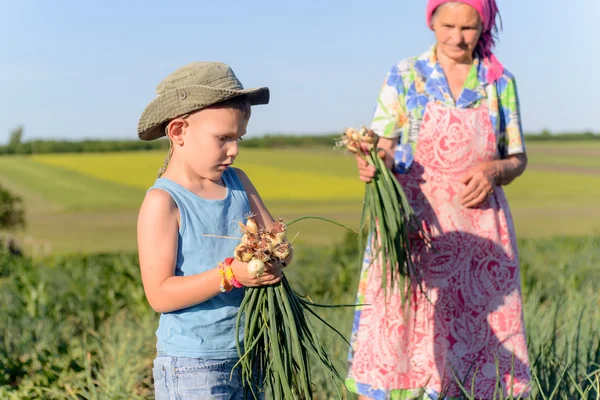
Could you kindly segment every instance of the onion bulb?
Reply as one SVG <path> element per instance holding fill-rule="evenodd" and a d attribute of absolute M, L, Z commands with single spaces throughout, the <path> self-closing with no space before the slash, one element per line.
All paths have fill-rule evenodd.
<path fill-rule="evenodd" d="M 250 233 L 255 234 L 259 233 L 258 232 L 258 226 L 254 218 L 250 217 L 247 219 L 246 226 L 246 227 Z"/>
<path fill-rule="evenodd" d="M 265 268 L 265 264 L 261 260 L 254 258 L 248 264 L 247 270 L 249 274 L 257 278 L 263 275 Z"/>

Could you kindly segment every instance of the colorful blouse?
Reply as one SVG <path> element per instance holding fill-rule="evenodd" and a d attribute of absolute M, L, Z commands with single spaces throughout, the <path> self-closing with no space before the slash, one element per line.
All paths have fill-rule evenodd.
<path fill-rule="evenodd" d="M 477 108 L 485 100 L 489 110 L 490 118 L 498 139 L 498 146 L 501 157 L 525 152 L 525 148 L 515 76 L 506 70 L 501 78 L 492 85 L 486 81 L 487 68 L 479 58 L 475 58 L 459 98 L 455 101 L 452 95 L 443 70 L 436 57 L 435 45 L 430 50 L 417 57 L 406 59 L 393 66 L 387 75 L 379 95 L 371 127 L 378 135 L 388 138 L 400 137 L 400 143 L 416 144 L 421 123 L 428 101 L 435 101 L 450 107 L 467 108 Z"/>

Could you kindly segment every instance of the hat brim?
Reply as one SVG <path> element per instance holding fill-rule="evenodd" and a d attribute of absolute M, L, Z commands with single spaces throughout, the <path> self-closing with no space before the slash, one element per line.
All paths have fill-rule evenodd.
<path fill-rule="evenodd" d="M 164 93 L 155 98 L 145 109 L 140 117 L 137 128 L 138 136 L 141 140 L 149 141 L 157 139 L 165 135 L 165 127 L 169 121 L 179 116 L 240 96 L 246 96 L 251 105 L 269 104 L 270 94 L 269 88 L 265 87 L 239 90 L 216 88 L 200 85 L 193 85 L 171 90 Z"/>

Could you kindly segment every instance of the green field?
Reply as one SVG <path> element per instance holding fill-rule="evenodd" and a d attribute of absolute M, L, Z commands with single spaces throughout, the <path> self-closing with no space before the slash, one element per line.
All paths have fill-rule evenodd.
<path fill-rule="evenodd" d="M 136 253 L 55 256 L 36 260 L 12 257 L 0 251 L 0 285 L 0 398 L 9 400 L 52 399 L 88 400 L 122 399 L 149 400 L 153 398 L 151 372 L 158 319 L 145 300 Z M 598 292 L 600 281 L 600 236 L 583 238 L 531 239 L 519 241 L 528 347 L 533 374 L 531 400 L 570 400 L 597 399 L 600 392 L 600 342 L 598 336 L 600 313 Z M 358 249 L 354 241 L 327 248 L 299 247 L 293 265 L 286 272 L 292 286 L 301 293 L 309 294 L 314 301 L 332 304 L 353 304 L 358 282 Z M 314 319 L 321 342 L 342 375 L 346 374 L 348 348 L 341 339 Z M 352 328 L 353 308 L 317 310 L 322 316 L 348 337 Z M 336 386 L 317 362 L 313 376 L 315 399 L 336 399 Z M 497 396 L 489 400 L 516 400 L 512 397 Z M 350 400 L 355 396 L 343 396 Z"/>
<path fill-rule="evenodd" d="M 50 251 L 54 253 L 131 250 L 135 249 L 135 230 L 137 211 L 146 190 L 153 182 L 164 157 L 164 152 L 149 152 L 0 156 L 0 182 L 25 199 L 28 229 L 18 237 L 36 254 Z M 586 235 L 600 232 L 600 213 L 596 202 L 600 194 L 600 144 L 592 142 L 543 143 L 533 142 L 528 147 L 530 163 L 525 175 L 506 188 L 519 237 L 533 237 L 563 235 Z M 289 149 L 271 150 L 243 149 L 235 165 L 247 172 L 273 214 L 289 219 L 305 215 L 325 216 L 354 227 L 358 224 L 364 185 L 358 180 L 353 158 L 341 152 L 327 149 Z M 298 243 L 317 244 L 337 243 L 344 233 L 341 229 L 317 222 L 299 224 Z"/>
<path fill-rule="evenodd" d="M 28 228 L 18 236 L 31 258 L 14 258 L 0 251 L 0 322 L 0 384 L 0 399 L 152 399 L 151 365 L 153 357 L 157 317 L 144 299 L 135 247 L 136 212 L 165 155 L 157 151 L 101 154 L 62 154 L 0 157 L 0 182 L 25 199 Z M 529 147 L 530 165 L 525 175 L 506 188 L 518 231 L 528 348 L 533 372 L 532 399 L 596 399 L 600 390 L 599 287 L 600 212 L 597 205 L 600 194 L 600 143 L 532 143 Z M 355 227 L 358 223 L 364 187 L 357 177 L 353 158 L 330 149 L 243 150 L 236 164 L 248 173 L 274 215 L 289 218 L 306 215 L 326 216 Z M 286 272 L 292 285 L 318 302 L 342 304 L 353 303 L 358 280 L 357 246 L 353 240 L 343 244 L 344 230 L 319 222 L 302 222 L 296 240 L 295 266 Z M 343 375 L 346 371 L 347 346 L 321 326 L 320 339 Z M 324 309 L 320 314 L 348 337 L 352 323 L 352 309 Z M 335 385 L 317 368 L 313 377 L 318 399 L 335 398 Z M 111 254 L 64 254 L 104 252 Z"/>

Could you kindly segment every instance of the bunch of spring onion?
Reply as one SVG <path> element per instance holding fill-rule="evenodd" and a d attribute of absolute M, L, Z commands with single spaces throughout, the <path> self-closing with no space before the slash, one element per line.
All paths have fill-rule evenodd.
<path fill-rule="evenodd" d="M 331 374 L 331 379 L 343 381 L 321 344 L 319 339 L 308 315 L 311 314 L 339 335 L 349 344 L 339 332 L 315 313 L 311 307 L 320 306 L 298 295 L 291 287 L 284 274 L 280 282 L 272 286 L 247 287 L 236 319 L 236 335 L 243 328 L 243 347 L 238 343 L 238 352 L 240 359 L 237 366 L 241 368 L 245 397 L 259 397 L 259 393 L 266 392 L 274 399 L 312 399 L 311 368 L 308 360 L 312 357 L 324 364 Z M 290 255 L 291 244 L 286 238 L 286 225 L 280 218 L 269 231 L 258 227 L 254 219 L 250 217 L 245 225 L 240 223 L 243 234 L 242 241 L 235 249 L 235 259 L 248 263 L 248 273 L 259 277 L 264 271 L 266 262 L 282 261 Z"/>
<path fill-rule="evenodd" d="M 359 130 L 350 127 L 345 131 L 338 143 L 338 147 L 343 147 L 365 159 L 369 164 L 375 166 L 376 172 L 375 176 L 366 186 L 360 226 L 359 239 L 361 249 L 365 249 L 368 240 L 371 245 L 370 263 L 380 260 L 382 267 L 382 285 L 384 289 L 398 289 L 403 301 L 408 297 L 410 287 L 412 282 L 418 282 L 418 276 L 411 255 L 409 236 L 415 234 L 429 242 L 399 182 L 394 175 L 386 166 L 379 154 L 377 146 L 379 138 L 372 130 L 363 127 Z M 364 258 L 361 254 L 360 260 L 361 264 Z"/>

